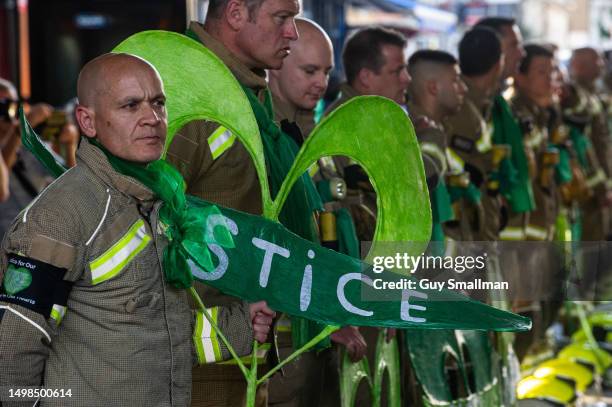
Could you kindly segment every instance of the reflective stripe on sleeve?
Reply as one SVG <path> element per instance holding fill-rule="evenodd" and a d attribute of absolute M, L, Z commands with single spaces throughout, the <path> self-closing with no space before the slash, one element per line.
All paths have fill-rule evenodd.
<path fill-rule="evenodd" d="M 212 325 L 209 320 L 205 317 L 201 311 L 196 311 L 196 326 L 193 337 L 198 357 L 198 362 L 201 364 L 213 363 L 221 361 L 222 357 L 220 348 L 216 332 L 212 327 Z M 216 325 L 218 320 L 218 307 L 209 308 L 205 310 Z"/>
<path fill-rule="evenodd" d="M 445 153 L 434 143 L 428 142 L 421 142 L 420 146 L 422 153 L 426 154 L 437 160 L 439 163 L 443 173 L 447 171 L 447 165 Z"/>
<path fill-rule="evenodd" d="M 587 179 L 586 183 L 589 188 L 592 188 L 598 185 L 603 182 L 606 182 L 606 177 L 604 172 L 600 169 L 598 169 L 595 173 L 594 175 Z"/>
<path fill-rule="evenodd" d="M 525 238 L 525 230 L 521 227 L 505 227 L 500 233 L 500 239 L 509 241 L 524 240 Z"/>
<path fill-rule="evenodd" d="M 453 173 L 459 173 L 464 171 L 465 164 L 462 158 L 452 149 L 447 147 L 446 150 L 446 156 L 448 160 L 450 171 Z"/>
<path fill-rule="evenodd" d="M 526 228 L 526 237 L 531 239 L 544 241 L 548 239 L 548 230 L 539 226 L 532 225 L 528 225 Z"/>
<path fill-rule="evenodd" d="M 151 238 L 146 232 L 144 221 L 141 219 L 132 225 L 126 234 L 109 249 L 90 263 L 92 278 L 92 284 L 96 285 L 109 279 L 115 276 L 137 255 L 147 246 Z"/>
<path fill-rule="evenodd" d="M 64 317 L 67 309 L 67 307 L 56 304 L 54 304 L 52 308 L 50 316 L 55 320 L 57 325 L 59 325 Z"/>
<path fill-rule="evenodd" d="M 267 354 L 271 347 L 270 343 L 259 344 L 257 351 L 257 364 L 260 365 L 265 363 Z M 251 364 L 252 354 L 245 356 L 240 358 L 241 361 L 246 364 Z M 237 364 L 236 360 L 232 359 L 219 364 L 232 365 Z"/>
<path fill-rule="evenodd" d="M 220 156 L 233 145 L 237 137 L 231 133 L 232 132 L 221 125 L 217 130 L 215 130 L 208 140 L 209 146 L 213 160 L 215 160 Z"/>

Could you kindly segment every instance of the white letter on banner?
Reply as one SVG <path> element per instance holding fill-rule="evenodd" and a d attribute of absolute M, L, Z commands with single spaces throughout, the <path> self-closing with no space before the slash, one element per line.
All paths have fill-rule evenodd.
<path fill-rule="evenodd" d="M 253 245 L 265 251 L 265 253 L 261 269 L 259 282 L 261 287 L 263 288 L 267 287 L 271 267 L 272 259 L 274 254 L 278 254 L 288 259 L 290 255 L 290 251 L 273 243 L 257 238 L 253 238 L 252 241 Z"/>
<path fill-rule="evenodd" d="M 373 315 L 373 311 L 369 311 L 358 308 L 351 304 L 346 298 L 345 294 L 344 289 L 347 283 L 352 280 L 358 280 L 362 281 L 371 286 L 373 286 L 372 280 L 367 276 L 363 274 L 359 273 L 348 273 L 340 277 L 337 287 L 337 296 L 341 305 L 349 312 L 362 316 L 368 317 Z"/>
<path fill-rule="evenodd" d="M 197 279 L 209 281 L 214 281 L 222 278 L 227 270 L 229 264 L 228 257 L 223 248 L 216 244 L 210 244 L 207 245 L 212 252 L 218 257 L 219 263 L 213 271 L 209 272 L 203 270 L 194 262 L 190 258 L 188 261 L 192 275 Z M 239 231 L 236 223 L 232 220 L 220 214 L 213 214 L 208 217 L 207 222 L 207 227 L 211 230 L 217 225 L 225 225 L 233 236 L 237 236 Z"/>
<path fill-rule="evenodd" d="M 410 316 L 410 309 L 422 311 L 426 311 L 426 307 L 419 305 L 410 304 L 409 301 L 411 297 L 415 297 L 427 300 L 428 296 L 427 294 L 412 290 L 403 290 L 402 293 L 401 310 L 400 315 L 402 320 L 410 322 L 421 323 L 426 322 L 426 318 L 414 317 Z"/>
<path fill-rule="evenodd" d="M 312 280 L 312 267 L 309 263 L 305 268 L 304 273 L 302 284 L 300 292 L 300 310 L 303 312 L 307 310 L 309 306 L 311 300 Z M 307 254 L 310 259 L 314 259 L 315 255 L 314 250 L 308 250 Z"/>

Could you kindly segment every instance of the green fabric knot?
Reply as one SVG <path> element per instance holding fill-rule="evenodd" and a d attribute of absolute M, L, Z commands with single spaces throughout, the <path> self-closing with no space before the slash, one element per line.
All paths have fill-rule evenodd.
<path fill-rule="evenodd" d="M 212 272 L 215 268 L 208 245 L 216 244 L 225 248 L 235 248 L 232 237 L 221 213 L 217 207 L 211 204 L 205 208 L 188 206 L 184 190 L 184 182 L 180 174 L 174 167 L 162 160 L 154 161 L 146 165 L 137 164 L 118 158 L 109 152 L 94 139 L 91 143 L 104 152 L 113 168 L 120 173 L 135 178 L 152 191 L 163 203 L 159 213 L 160 227 L 169 241 L 165 250 L 162 264 L 165 278 L 168 283 L 177 288 L 189 288 L 193 282 L 190 264 L 190 260 L 205 271 Z"/>

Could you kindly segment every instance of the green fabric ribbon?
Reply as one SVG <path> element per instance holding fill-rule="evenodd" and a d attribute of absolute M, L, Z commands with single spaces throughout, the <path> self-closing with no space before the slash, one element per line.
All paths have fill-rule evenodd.
<path fill-rule="evenodd" d="M 562 184 L 566 183 L 571 182 L 573 177 L 572 172 L 570 161 L 571 159 L 570 154 L 566 146 L 560 145 L 551 145 L 558 149 L 559 153 L 559 163 L 555 167 L 555 179 L 557 183 Z"/>
<path fill-rule="evenodd" d="M 474 204 L 478 204 L 481 199 L 481 194 L 479 190 L 471 181 L 466 188 L 449 186 L 448 190 L 450 198 L 453 203 L 460 199 L 465 199 L 469 202 Z"/>
<path fill-rule="evenodd" d="M 169 284 L 182 289 L 189 288 L 193 282 L 193 277 L 187 260 L 191 259 L 207 272 L 215 269 L 208 245 L 209 243 L 218 245 L 225 248 L 234 248 L 233 239 L 226 225 L 220 228 L 208 229 L 207 222 L 208 216 L 221 213 L 216 206 L 211 205 L 203 210 L 199 208 L 191 210 L 187 208 L 183 177 L 175 168 L 163 160 L 156 160 L 144 166 L 124 160 L 113 155 L 94 139 L 90 142 L 102 151 L 106 156 L 113 168 L 121 174 L 137 179 L 153 192 L 157 198 L 164 202 L 159 213 L 161 223 L 165 226 L 165 233 L 169 242 L 164 250 L 163 267 L 165 278 Z"/>
<path fill-rule="evenodd" d="M 570 133 L 569 135 L 571 140 L 579 162 L 583 170 L 588 171 L 590 170 L 587 155 L 587 151 L 590 146 L 590 141 L 579 129 L 574 126 L 570 126 Z"/>
<path fill-rule="evenodd" d="M 495 180 L 499 182 L 499 187 L 500 191 L 508 191 L 512 189 L 514 185 L 518 183 L 517 175 L 517 171 L 511 160 L 508 158 L 504 158 L 500 163 L 498 169 L 491 172 L 490 177 L 491 180 Z"/>
<path fill-rule="evenodd" d="M 339 252 L 343 253 L 355 258 L 360 258 L 359 241 L 357 237 L 355 226 L 352 218 L 349 212 L 346 208 L 341 208 L 336 211 L 335 210 L 337 235 L 339 247 Z"/>
<path fill-rule="evenodd" d="M 451 198 L 449 191 L 444 181 L 440 181 L 434 189 L 430 197 L 432 209 L 432 222 L 441 224 L 447 221 L 454 219 L 454 215 L 451 202 Z"/>
<path fill-rule="evenodd" d="M 261 134 L 267 166 L 269 170 L 270 191 L 273 199 L 276 197 L 294 161 L 299 149 L 296 143 L 278 127 L 274 121 L 273 108 L 269 91 L 265 90 L 265 99 L 263 105 L 259 100 L 251 88 L 242 86 L 252 108 Z M 304 173 L 294 185 L 280 214 L 279 221 L 297 235 L 311 241 L 318 241 L 318 234 L 313 219 L 313 211 L 322 209 L 322 202 L 308 173 Z"/>
<path fill-rule="evenodd" d="M 264 103 L 262 104 L 252 89 L 242 86 L 253 110 L 260 131 L 269 177 L 271 197 L 275 198 L 290 170 L 299 150 L 298 145 L 275 124 L 270 92 L 266 89 Z M 293 186 L 279 216 L 280 223 L 299 236 L 313 242 L 318 242 L 319 238 L 313 216 L 315 210 L 322 209 L 322 203 L 315 186 L 308 173 L 304 173 Z M 295 348 L 300 348 L 322 331 L 325 325 L 307 319 L 291 316 L 292 332 L 292 341 Z M 323 349 L 330 346 L 330 340 L 328 338 L 315 345 L 314 349 Z"/>
<path fill-rule="evenodd" d="M 225 248 L 234 248 L 234 241 L 226 225 L 220 228 L 209 229 L 206 222 L 211 214 L 220 214 L 219 209 L 213 205 L 209 205 L 205 210 L 198 208 L 192 210 L 187 208 L 182 176 L 173 167 L 162 160 L 153 161 L 145 166 L 121 159 L 113 155 L 95 140 L 85 139 L 81 142 L 89 142 L 103 152 L 114 169 L 121 174 L 137 179 L 154 193 L 163 203 L 159 215 L 169 242 L 165 249 L 162 264 L 166 281 L 177 288 L 189 288 L 194 280 L 187 260 L 191 259 L 206 271 L 212 271 L 215 267 L 208 246 L 209 242 Z M 57 176 L 68 170 L 55 161 L 55 157 L 46 149 L 25 118 L 22 107 L 20 109 L 20 119 L 22 126 L 22 139 L 25 145 L 39 160 L 47 168 L 53 169 L 52 173 Z"/>
<path fill-rule="evenodd" d="M 513 212 L 518 213 L 533 211 L 536 207 L 531 184 L 526 156 L 524 150 L 521 129 L 512 114 L 510 108 L 505 100 L 501 95 L 497 95 L 494 99 L 494 103 L 492 113 L 492 118 L 494 127 L 493 138 L 495 144 L 507 144 L 511 146 L 512 151 L 510 161 L 516 172 L 516 182 L 500 182 L 500 191 L 506 198 L 510 204 Z M 506 174 L 501 171 L 499 173 L 500 181 Z"/>

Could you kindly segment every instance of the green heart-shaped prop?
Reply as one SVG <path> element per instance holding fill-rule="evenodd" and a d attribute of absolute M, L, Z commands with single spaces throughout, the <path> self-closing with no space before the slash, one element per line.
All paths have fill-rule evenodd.
<path fill-rule="evenodd" d="M 32 281 L 32 277 L 31 273 L 27 268 L 19 267 L 19 268 L 11 264 L 8 266 L 3 282 L 6 293 L 10 295 L 14 295 L 19 292 L 29 287 Z"/>
<path fill-rule="evenodd" d="M 205 119 L 217 122 L 228 128 L 239 138 L 251 155 L 260 180 L 265 218 L 276 220 L 291 187 L 300 176 L 320 157 L 334 155 L 345 155 L 360 163 L 368 174 L 377 193 L 378 212 L 374 242 L 424 242 L 407 250 L 415 255 L 420 254 L 431 234 L 431 214 L 421 155 L 413 128 L 404 111 L 395 103 L 385 98 L 373 96 L 357 98 L 349 102 L 326 118 L 318 125 L 303 145 L 276 199 L 272 201 L 269 190 L 263 149 L 254 115 L 246 96 L 230 71 L 217 56 L 197 42 L 183 35 L 164 31 L 146 31 L 130 36 L 112 51 L 129 53 L 145 59 L 157 68 L 164 82 L 168 103 L 168 144 L 179 129 L 191 120 Z M 372 246 L 369 257 L 376 251 L 376 245 Z M 177 64 L 177 60 L 190 62 Z"/>

